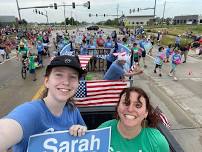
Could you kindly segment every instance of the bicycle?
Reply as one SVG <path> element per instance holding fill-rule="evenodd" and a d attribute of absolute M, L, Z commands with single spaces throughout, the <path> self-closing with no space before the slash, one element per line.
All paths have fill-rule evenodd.
<path fill-rule="evenodd" d="M 25 55 L 22 59 L 22 66 L 21 71 L 21 75 L 23 79 L 27 79 L 26 78 L 28 67 L 28 59 Z"/>

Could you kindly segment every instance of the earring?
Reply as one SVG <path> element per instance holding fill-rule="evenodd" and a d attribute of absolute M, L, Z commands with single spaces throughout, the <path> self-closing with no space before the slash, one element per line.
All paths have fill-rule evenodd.
<path fill-rule="evenodd" d="M 143 128 L 146 128 L 148 125 L 148 120 L 147 122 L 146 118 L 144 118 L 143 123 Z"/>

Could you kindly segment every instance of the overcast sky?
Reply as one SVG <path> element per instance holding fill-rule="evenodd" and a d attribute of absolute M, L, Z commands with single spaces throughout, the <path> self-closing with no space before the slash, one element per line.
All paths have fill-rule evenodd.
<path fill-rule="evenodd" d="M 76 9 L 71 9 L 73 8 L 67 5 L 66 10 L 65 17 L 71 17 L 71 14 L 75 18 L 80 21 L 95 22 L 110 19 L 114 17 L 104 17 L 103 14 L 113 15 L 117 15 L 117 7 L 119 11 L 119 15 L 123 13 L 127 16 L 128 15 L 153 15 L 154 10 L 148 10 L 137 12 L 130 14 L 128 9 L 147 8 L 153 8 L 155 0 L 90 0 L 91 5 L 91 9 L 88 9 L 82 6 L 76 6 Z M 166 0 L 165 17 L 173 17 L 177 15 L 185 15 L 202 14 L 202 0 Z M 24 7 L 37 6 L 44 6 L 56 3 L 59 5 L 65 4 L 70 5 L 75 1 L 76 5 L 85 3 L 88 0 L 18 0 L 19 6 L 20 8 Z M 18 14 L 16 0 L 0 0 L 0 15 L 9 15 L 18 17 Z M 60 22 L 64 20 L 64 7 L 60 7 L 56 10 L 52 8 L 40 9 L 38 10 L 43 11 L 47 10 L 49 18 L 49 22 Z M 33 9 L 26 10 L 20 10 L 21 17 L 25 19 L 29 22 L 46 22 L 46 17 L 35 13 L 33 13 Z M 156 17 L 163 17 L 163 12 L 164 4 L 165 0 L 156 0 L 157 4 L 156 11 Z M 89 17 L 89 13 L 94 14 L 103 15 L 98 17 Z"/>

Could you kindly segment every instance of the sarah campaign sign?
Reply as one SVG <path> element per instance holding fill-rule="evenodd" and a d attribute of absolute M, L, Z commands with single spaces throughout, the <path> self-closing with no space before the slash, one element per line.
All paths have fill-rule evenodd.
<path fill-rule="evenodd" d="M 107 152 L 109 151 L 111 134 L 110 132 L 111 128 L 107 127 L 109 128 L 104 128 L 100 129 L 92 130 L 87 131 L 85 135 L 80 137 L 76 137 L 72 136 L 67 132 L 69 131 L 61 131 L 45 133 L 34 135 L 30 137 L 27 152 Z"/>

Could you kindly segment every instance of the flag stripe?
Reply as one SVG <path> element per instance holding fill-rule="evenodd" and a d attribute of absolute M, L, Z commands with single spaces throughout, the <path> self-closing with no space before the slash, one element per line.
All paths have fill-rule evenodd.
<path fill-rule="evenodd" d="M 104 102 L 97 104 L 98 103 L 93 103 L 83 104 L 77 103 L 77 106 L 81 107 L 92 106 L 116 106 L 117 104 L 118 103 L 108 102 Z"/>
<path fill-rule="evenodd" d="M 92 56 L 93 55 L 78 55 L 80 62 L 82 68 L 85 69 L 86 69 L 86 67 L 89 61 Z"/>
<path fill-rule="evenodd" d="M 113 105 L 117 103 L 119 99 L 119 95 L 121 91 L 129 86 L 129 82 L 127 81 L 120 81 L 102 80 L 94 80 L 90 81 L 80 82 L 81 86 L 87 88 L 80 88 L 77 95 L 75 99 L 76 101 L 77 106 L 82 106 L 101 105 Z M 86 93 L 81 91 L 86 91 Z"/>

